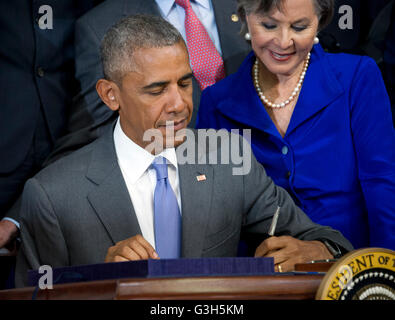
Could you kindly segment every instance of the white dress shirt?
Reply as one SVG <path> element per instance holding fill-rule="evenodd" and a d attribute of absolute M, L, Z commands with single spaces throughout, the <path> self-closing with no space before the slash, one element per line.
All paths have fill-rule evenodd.
<path fill-rule="evenodd" d="M 217 26 L 215 20 L 214 10 L 212 5 L 211 0 L 191 0 L 191 5 L 194 12 L 198 18 L 205 28 L 214 44 L 220 55 L 222 54 Z M 156 0 L 160 12 L 162 17 L 173 25 L 181 33 L 186 43 L 185 20 L 185 10 L 180 6 L 176 4 L 174 0 Z"/>
<path fill-rule="evenodd" d="M 176 152 L 174 148 L 166 149 L 158 155 L 154 156 L 138 145 L 125 135 L 122 129 L 118 118 L 113 134 L 116 153 L 119 165 L 129 193 L 138 221 L 143 236 L 155 249 L 154 220 L 154 194 L 156 183 L 156 171 L 150 166 L 155 158 L 161 156 L 167 159 L 168 163 L 168 178 L 171 186 L 176 196 L 181 214 L 181 200 Z"/>

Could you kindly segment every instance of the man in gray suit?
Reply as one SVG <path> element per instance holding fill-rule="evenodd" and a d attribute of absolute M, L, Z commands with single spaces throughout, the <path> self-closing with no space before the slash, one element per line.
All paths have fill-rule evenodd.
<path fill-rule="evenodd" d="M 157 237 L 159 230 L 156 223 L 156 189 L 160 178 L 153 167 L 158 156 L 168 161 L 166 182 L 175 197 L 181 223 L 179 239 L 180 246 L 179 257 L 213 257 L 236 256 L 241 234 L 249 234 L 259 238 L 260 243 L 254 255 L 273 257 L 277 271 L 288 271 L 294 268 L 295 263 L 328 258 L 352 250 L 351 244 L 337 231 L 313 223 L 294 203 L 286 191 L 276 186 L 253 156 L 248 144 L 241 137 L 222 132 L 231 140 L 236 137 L 238 146 L 243 146 L 243 152 L 249 152 L 251 163 L 247 164 L 242 174 L 234 174 L 236 165 L 217 163 L 205 164 L 203 160 L 216 153 L 222 156 L 224 144 L 212 146 L 209 141 L 187 136 L 185 130 L 192 116 L 192 75 L 185 43 L 177 30 L 162 18 L 151 16 L 132 16 L 122 20 L 108 31 L 102 43 L 101 51 L 105 78 L 98 80 L 96 87 L 101 98 L 110 109 L 118 112 L 119 118 L 107 132 L 93 143 L 50 165 L 26 183 L 22 201 L 21 220 L 21 233 L 22 245 L 17 259 L 16 286 L 26 285 L 27 269 L 37 269 L 44 264 L 54 267 L 166 257 L 157 250 L 158 246 L 166 245 L 174 235 L 169 230 L 167 238 L 159 243 Z M 281 210 L 276 229 L 276 236 L 268 237 L 269 225 L 278 206 Z M 159 133 L 163 140 L 151 153 L 146 150 L 153 145 L 146 132 Z M 191 149 L 184 146 L 188 143 L 197 149 L 185 164 L 181 161 Z"/>

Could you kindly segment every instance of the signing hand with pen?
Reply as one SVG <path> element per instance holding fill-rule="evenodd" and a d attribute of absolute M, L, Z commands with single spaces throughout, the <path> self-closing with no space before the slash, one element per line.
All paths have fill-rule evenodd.
<path fill-rule="evenodd" d="M 159 259 L 159 257 L 155 250 L 147 240 L 141 235 L 137 235 L 135 236 L 124 240 L 117 243 L 113 246 L 108 249 L 106 257 L 104 262 L 118 262 L 134 260 Z"/>
<path fill-rule="evenodd" d="M 333 258 L 332 254 L 328 251 L 327 247 L 321 241 L 305 241 L 294 238 L 290 236 L 281 236 L 279 237 L 273 236 L 268 238 L 259 245 L 255 252 L 255 257 L 274 257 L 275 271 L 278 272 L 288 272 L 294 270 L 295 264 L 302 263 L 306 263 L 314 260 L 329 259 Z"/>

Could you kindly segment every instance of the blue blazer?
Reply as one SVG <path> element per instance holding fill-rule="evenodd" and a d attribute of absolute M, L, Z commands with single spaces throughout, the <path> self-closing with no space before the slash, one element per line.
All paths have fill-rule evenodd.
<path fill-rule="evenodd" d="M 202 94 L 196 128 L 251 129 L 251 146 L 258 161 L 263 164 L 268 175 L 279 185 L 286 189 L 298 204 L 314 222 L 340 230 L 351 242 L 355 248 L 374 246 L 395 249 L 395 137 L 388 96 L 379 69 L 371 58 L 344 54 L 326 54 L 320 45 L 315 45 L 312 51 L 311 60 L 300 95 L 284 138 L 280 135 L 257 95 L 251 77 L 251 72 L 255 57 L 253 51 L 249 54 L 237 72 L 205 90 Z"/>

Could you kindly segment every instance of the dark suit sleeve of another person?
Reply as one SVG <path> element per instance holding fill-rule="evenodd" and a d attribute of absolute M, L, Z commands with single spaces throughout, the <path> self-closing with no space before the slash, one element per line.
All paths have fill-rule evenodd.
<path fill-rule="evenodd" d="M 258 245 L 263 240 L 261 235 L 267 235 L 274 214 L 278 206 L 281 206 L 278 222 L 276 227 L 275 236 L 283 236 L 288 235 L 306 241 L 321 240 L 327 240 L 338 245 L 344 252 L 353 250 L 351 243 L 338 231 L 327 226 L 323 226 L 315 223 L 296 205 L 288 193 L 282 188 L 274 184 L 273 180 L 267 175 L 263 166 L 259 164 L 252 154 L 251 160 L 251 169 L 248 174 L 243 176 L 244 184 L 244 214 L 242 235 L 251 240 L 258 239 L 254 245 Z M 248 151 L 252 153 L 251 149 Z"/>

